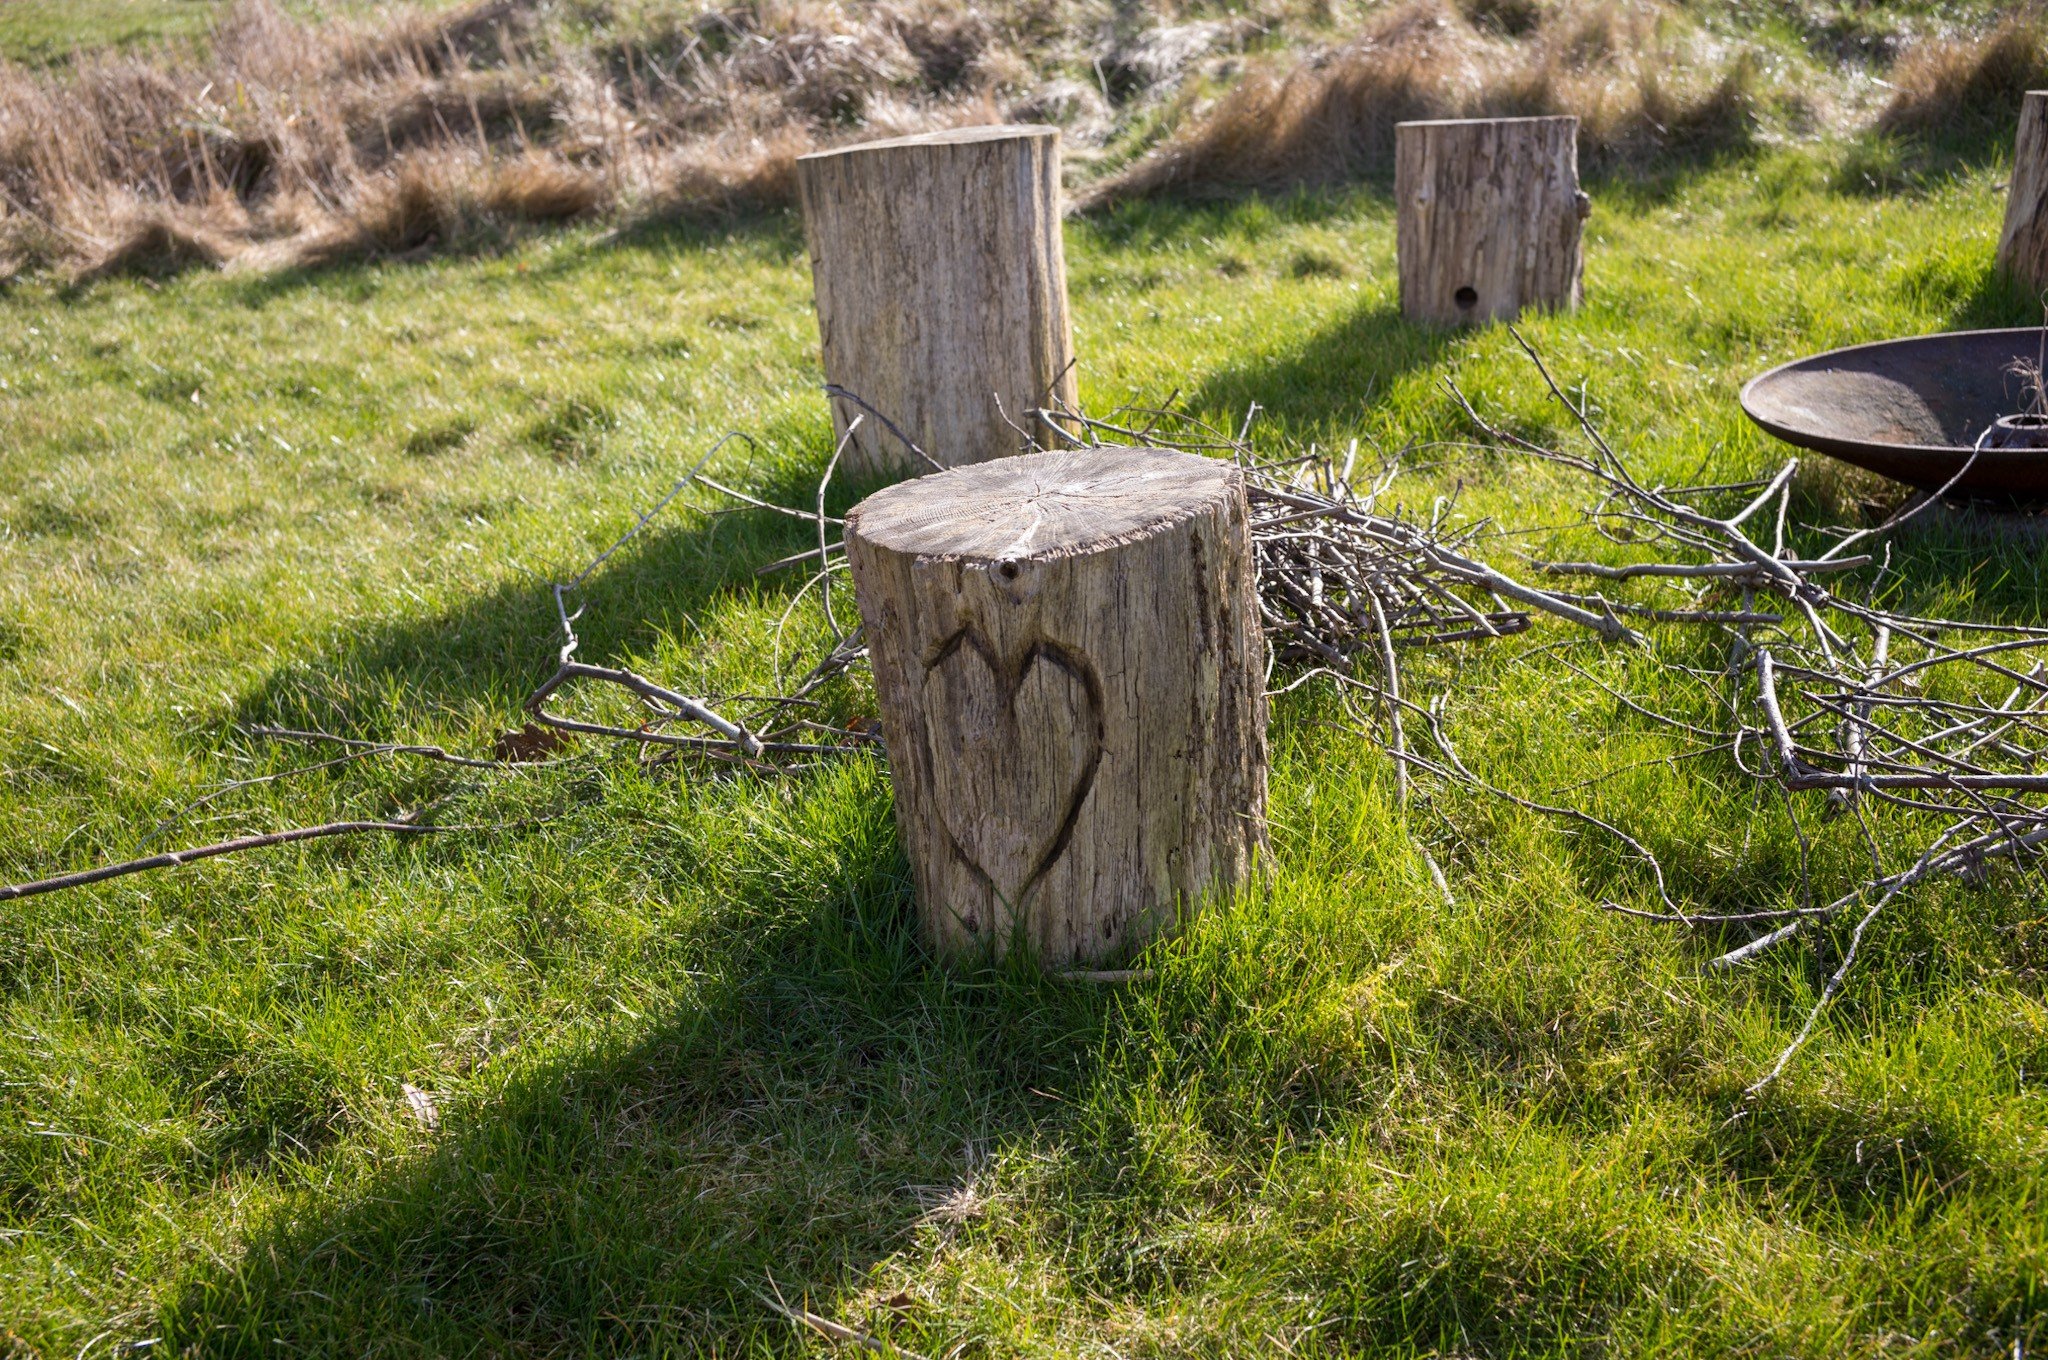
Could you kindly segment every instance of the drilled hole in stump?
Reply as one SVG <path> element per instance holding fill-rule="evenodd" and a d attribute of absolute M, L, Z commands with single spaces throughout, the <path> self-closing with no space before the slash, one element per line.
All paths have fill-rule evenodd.
<path fill-rule="evenodd" d="M 1476 305 L 1478 298 L 1476 290 L 1468 285 L 1459 287 L 1454 294 L 1454 301 L 1461 308 L 1470 308 Z"/>

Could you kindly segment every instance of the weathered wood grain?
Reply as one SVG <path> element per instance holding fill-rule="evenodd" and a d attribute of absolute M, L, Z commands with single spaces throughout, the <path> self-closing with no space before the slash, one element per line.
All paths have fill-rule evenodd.
<path fill-rule="evenodd" d="M 2032 290 L 2048 289 L 2048 91 L 2028 91 L 2023 100 L 2006 209 L 1996 258 L 1999 266 Z"/>
<path fill-rule="evenodd" d="M 1529 306 L 1569 310 L 1580 304 L 1582 285 L 1581 235 L 1590 200 L 1579 190 L 1576 151 L 1577 121 L 1573 116 L 1405 122 L 1396 126 L 1397 255 L 1403 315 L 1426 324 L 1453 326 L 1512 318 Z"/>
<path fill-rule="evenodd" d="M 1171 929 L 1208 894 L 1244 883 L 1265 837 L 1264 660 L 1242 476 L 1232 464 L 1160 450 L 1106 449 L 1027 455 L 928 476 L 877 492 L 847 515 L 845 541 L 874 668 L 901 829 L 930 943 L 945 954 L 1028 947 L 1046 967 L 1107 960 Z"/>
<path fill-rule="evenodd" d="M 996 126 L 968 128 L 865 143 L 801 157 L 797 166 L 827 381 L 853 392 L 884 414 L 943 466 L 965 465 L 1022 451 L 1031 408 L 1077 404 L 1062 241 L 1059 135 L 1053 127 Z M 924 471 L 899 441 L 871 417 L 856 431 L 847 458 L 857 470 Z M 858 408 L 834 398 L 834 421 L 843 438 Z"/>

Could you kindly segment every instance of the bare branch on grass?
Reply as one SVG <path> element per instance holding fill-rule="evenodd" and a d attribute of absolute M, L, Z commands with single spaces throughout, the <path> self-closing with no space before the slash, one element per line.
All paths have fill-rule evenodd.
<path fill-rule="evenodd" d="M 1878 563 L 1872 549 L 1933 502 L 1926 498 L 1868 530 L 1797 524 L 1791 512 L 1796 459 L 1757 481 L 1679 486 L 1646 483 L 1519 335 L 1514 336 L 1591 452 L 1552 449 L 1490 423 L 1453 383 L 1446 388 L 1488 442 L 1578 475 L 1589 493 L 1576 524 L 1541 526 L 1625 545 L 1633 561 L 1538 560 L 1507 550 L 1545 574 L 1597 582 L 1609 594 L 1542 589 L 1493 564 L 1490 549 L 1532 532 L 1458 517 L 1455 496 L 1437 497 L 1424 519 L 1380 508 L 1413 450 L 1381 458 L 1361 473 L 1358 448 L 1263 455 L 1249 442 L 1256 406 L 1234 432 L 1162 407 L 1125 407 L 1103 420 L 1064 406 L 1027 412 L 1047 437 L 1073 448 L 1123 442 L 1230 456 L 1244 471 L 1269 668 L 1295 671 L 1274 693 L 1325 681 L 1359 703 L 1355 730 L 1389 752 L 1403 810 L 1460 790 L 1597 831 L 1646 868 L 1655 907 L 1603 902 L 1615 914 L 1698 929 L 1770 928 L 1711 960 L 1716 969 L 1747 964 L 1805 930 L 1862 908 L 1846 953 L 1798 1035 L 1751 1093 L 1780 1075 L 1852 973 L 1872 922 L 1911 888 L 1940 877 L 1975 877 L 1996 860 L 2039 871 L 2048 829 L 2048 629 L 1906 615 L 1829 588 Z M 935 467 L 902 430 L 850 391 L 826 389 L 853 409 L 805 507 L 782 506 L 705 475 L 710 459 L 741 434 L 721 438 L 649 509 L 575 576 L 552 587 L 561 637 L 556 671 L 525 700 L 526 713 L 544 729 L 654 747 L 766 774 L 794 772 L 857 748 L 879 749 L 873 724 L 830 725 L 813 695 L 866 661 L 861 629 L 841 627 L 828 594 L 844 553 L 826 509 L 831 480 L 857 429 L 870 418 Z M 578 590 L 657 516 L 695 487 L 814 526 L 817 545 L 757 569 L 811 568 L 775 629 L 778 678 L 782 633 L 810 589 L 821 586 L 826 645 L 799 680 L 772 693 L 712 702 L 627 669 L 577 661 Z M 1711 718 L 1630 695 L 1564 656 L 1561 672 L 1663 730 L 1694 739 L 1686 751 L 1622 765 L 1543 799 L 1516 792 L 1473 771 L 1445 723 L 1448 680 L 1429 693 L 1401 675 L 1404 652 L 1502 639 L 1528 630 L 1540 615 L 1555 618 L 1595 644 L 1629 643 L 1628 655 L 1710 697 Z M 1656 763 L 1697 769 L 1724 756 L 1734 778 L 1783 797 L 1800 843 L 1800 905 L 1714 912 L 1686 907 L 1652 848 L 1613 817 L 1565 802 L 1628 769 Z M 1816 905 L 1811 850 L 1793 800 L 1817 792 L 1855 815 L 1872 852 L 1868 877 Z M 434 829 L 401 821 L 302 828 L 0 890 L 0 900 L 315 835 Z M 401 755 L 496 771 L 507 763 L 454 755 L 441 748 L 257 727 L 255 736 L 343 745 L 349 754 L 307 769 L 328 768 L 362 755 Z M 556 706 L 573 685 L 623 690 L 645 713 L 638 725 L 567 715 Z M 1884 842 L 1910 844 L 1924 846 L 1905 869 L 1887 870 Z M 1702 637 L 1727 650 L 1720 667 L 1694 664 Z M 1441 896 L 1456 902 L 1433 853 L 1417 841 Z M 1817 540 L 1834 546 L 1802 556 L 1789 545 Z M 1671 657 L 1660 640 L 1679 638 L 1688 659 Z M 1897 818 L 1881 839 L 1869 818 Z"/>
<path fill-rule="evenodd" d="M 400 819 L 388 821 L 339 821 L 269 833 L 246 836 L 184 850 L 172 851 L 14 885 L 0 886 L 0 902 L 18 900 L 60 890 L 88 885 L 151 870 L 180 867 L 210 858 L 317 839 L 368 834 L 414 835 L 463 829 Z"/>

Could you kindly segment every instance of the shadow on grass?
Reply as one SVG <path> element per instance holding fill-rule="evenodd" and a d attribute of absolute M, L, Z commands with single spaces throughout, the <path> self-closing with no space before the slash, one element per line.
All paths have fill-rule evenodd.
<path fill-rule="evenodd" d="M 570 1055 L 520 1073 L 497 1095 L 451 1112 L 430 1153 L 343 1191 L 312 1191 L 253 1238 L 239 1259 L 196 1274 L 165 1309 L 165 1340 L 182 1354 L 370 1353 L 395 1346 L 422 1353 L 627 1353 L 677 1342 L 733 1348 L 788 1339 L 791 1326 L 764 1302 L 774 1289 L 823 1313 L 878 1260 L 975 1213 L 980 1171 L 990 1151 L 1033 1141 L 1063 1107 L 1048 1095 L 1087 1082 L 1113 1007 L 1099 990 L 1051 983 L 1016 970 L 949 971 L 928 964 L 914 936 L 893 843 L 873 817 L 839 836 L 839 881 L 786 882 L 742 906 L 689 1004 L 617 1038 L 599 1033 Z M 886 1329 L 887 1318 L 845 1317 L 868 1331 Z"/>
<path fill-rule="evenodd" d="M 1265 234 L 1281 228 L 1320 225 L 1374 211 L 1390 213 L 1392 180 L 1388 177 L 1335 188 L 1304 189 L 1278 194 L 1247 191 L 1195 196 L 1168 193 L 1129 200 L 1085 213 L 1080 219 L 1092 229 L 1096 240 L 1108 253 L 1149 255 L 1161 249 L 1227 235 L 1242 238 L 1255 245 Z"/>
<path fill-rule="evenodd" d="M 273 672 L 239 701 L 232 716 L 236 723 L 316 727 L 362 737 L 396 736 L 383 730 L 407 709 L 456 710 L 483 702 L 510 714 L 554 670 L 562 639 L 551 579 L 529 574 L 508 579 L 442 612 L 374 625 L 310 660 L 293 662 Z M 761 578 L 757 567 L 816 546 L 815 523 L 766 510 L 738 507 L 709 514 L 673 507 L 588 578 L 567 600 L 577 616 L 578 660 L 613 665 L 691 627 L 694 616 L 720 598 L 753 594 L 781 599 L 797 592 L 809 573 L 800 564 Z M 777 504 L 801 508 L 815 503 L 815 470 L 800 460 L 769 469 L 766 480 L 742 488 Z M 838 515 L 874 486 L 842 477 L 835 479 L 827 511 Z M 697 505 L 732 505 L 707 492 L 693 494 Z"/>
<path fill-rule="evenodd" d="M 785 261 L 797 258 L 803 250 L 801 220 L 792 209 L 774 209 L 647 219 L 590 235 L 591 228 L 540 224 L 486 224 L 447 241 L 429 239 L 405 250 L 337 254 L 330 258 L 230 277 L 227 284 L 242 305 L 255 309 L 313 288 L 347 300 L 364 300 L 390 285 L 404 286 L 409 270 L 444 262 L 470 263 L 501 259 L 546 241 L 574 243 L 581 248 L 548 251 L 526 261 L 523 273 L 530 280 L 567 276 L 587 264 L 588 251 L 618 249 L 646 251 L 708 250 L 749 241 Z M 160 278 L 197 269 L 196 260 L 160 262 L 161 268 L 140 267 L 134 271 Z M 93 286 L 91 280 L 64 285 L 66 298 L 78 296 Z"/>
<path fill-rule="evenodd" d="M 1396 307 L 1375 302 L 1337 315 L 1314 335 L 1285 349 L 1249 354 L 1206 375 L 1198 387 L 1180 394 L 1176 407 L 1235 427 L 1253 403 L 1295 430 L 1334 425 L 1361 415 L 1399 374 L 1434 362 L 1458 336 L 1407 322 Z M 1345 189 L 1267 197 L 1254 194 L 1229 201 L 1190 201 L 1168 197 L 1127 202 L 1094 218 L 1097 237 L 1112 253 L 1146 254 L 1175 243 L 1228 237 L 1257 249 L 1268 234 L 1289 226 L 1312 225 L 1369 212 L 1388 214 L 1390 184 L 1369 183 Z"/>
<path fill-rule="evenodd" d="M 1208 375 L 1182 402 L 1187 409 L 1235 421 L 1254 403 L 1306 439 L 1358 418 L 1403 374 L 1435 363 L 1469 333 L 1410 323 L 1395 305 L 1377 301 L 1337 315 L 1307 339 L 1277 352 L 1254 354 Z M 1204 238 L 1233 226 L 1242 231 L 1244 206 L 1176 205 L 1169 201 L 1128 205 L 1104 223 L 1104 236 L 1121 247 L 1150 248 L 1169 241 Z M 1725 148 L 1714 155 L 1661 163 L 1640 175 L 1594 177 L 1586 183 L 1596 202 L 1636 212 L 1675 195 L 1686 183 L 1747 153 Z M 1343 193 L 1303 194 L 1268 201 L 1267 210 L 1278 221 L 1312 223 L 1357 212 L 1370 204 L 1391 212 L 1390 184 L 1375 183 Z"/>
<path fill-rule="evenodd" d="M 1894 130 L 1873 129 L 1858 135 L 1848 148 L 1835 175 L 1834 186 L 1839 192 L 1876 197 L 1927 194 L 1957 179 L 1997 166 L 2011 156 L 2021 101 L 2016 93 L 2007 107 L 1987 106 L 1960 111 L 1954 118 L 1924 127 Z"/>
<path fill-rule="evenodd" d="M 2003 269 L 1993 268 L 1983 273 L 1952 313 L 1956 329 L 1985 329 L 2048 324 L 2048 301 Z"/>
<path fill-rule="evenodd" d="M 1614 159 L 1591 158 L 1581 166 L 1581 187 L 1593 200 L 1595 214 L 1604 211 L 1634 214 L 1673 203 L 1688 187 L 1709 176 L 1758 159 L 1765 149 L 1759 142 L 1745 140 L 1710 140 L 1688 151 L 1667 153 L 1636 164 Z"/>
<path fill-rule="evenodd" d="M 1310 438 L 1317 427 L 1329 429 L 1360 418 L 1399 375 L 1434 363 L 1460 336 L 1460 332 L 1422 326 L 1404 319 L 1398 308 L 1375 304 L 1351 310 L 1298 344 L 1278 352 L 1251 356 L 1240 363 L 1211 372 L 1183 401 L 1188 410 L 1221 414 L 1235 424 L 1255 402 L 1271 417 L 1285 423 L 1297 437 Z"/>

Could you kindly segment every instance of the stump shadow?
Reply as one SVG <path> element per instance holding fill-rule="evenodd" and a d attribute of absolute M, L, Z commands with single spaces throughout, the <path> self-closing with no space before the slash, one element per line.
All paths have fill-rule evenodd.
<path fill-rule="evenodd" d="M 1858 134 L 1845 150 L 1834 176 L 1834 187 L 1840 192 L 1872 197 L 1931 194 L 1959 178 L 1991 169 L 2011 157 L 2027 80 L 2007 91 L 1984 90 L 1943 113 L 1923 114 L 1916 123 L 1891 128 L 1875 127 Z"/>
<path fill-rule="evenodd" d="M 1334 437 L 1340 427 L 1359 418 L 1387 394 L 1392 382 L 1407 372 L 1434 364 L 1467 333 L 1419 325 L 1403 318 L 1397 304 L 1375 303 L 1346 312 L 1298 343 L 1212 371 L 1183 400 L 1188 410 L 1221 414 L 1235 423 L 1255 401 L 1264 413 L 1260 419 L 1282 423 L 1295 439 Z"/>
<path fill-rule="evenodd" d="M 803 249 L 801 222 L 793 209 L 779 208 L 721 214 L 699 214 L 631 222 L 576 243 L 562 228 L 539 224 L 476 231 L 449 241 L 431 240 L 409 249 L 357 254 L 345 253 L 228 278 L 223 284 L 241 304 L 254 310 L 311 289 L 360 300 L 388 284 L 405 285 L 408 272 L 440 263 L 477 262 L 514 256 L 534 245 L 555 246 L 524 262 L 523 276 L 530 282 L 566 277 L 589 267 L 590 253 L 613 250 L 660 252 L 709 250 L 738 242 L 756 243 L 785 261 L 799 258 Z"/>
<path fill-rule="evenodd" d="M 1951 312 L 1953 329 L 1986 329 L 2048 324 L 2048 300 L 2004 270 L 1994 267 L 1984 271 L 1973 287 Z"/>
<path fill-rule="evenodd" d="M 596 1035 L 565 1056 L 522 1073 L 496 1096 L 450 1111 L 427 1153 L 346 1188 L 309 1190 L 250 1238 L 245 1252 L 193 1274 L 164 1307 L 163 1336 L 179 1354 L 576 1353 L 734 1352 L 790 1340 L 792 1326 L 766 1302 L 775 1293 L 826 1313 L 881 1260 L 976 1214 L 991 1154 L 1037 1144 L 1064 1107 L 1051 1095 L 1089 1082 L 1114 1010 L 1101 989 L 1067 987 L 1011 969 L 950 972 L 927 962 L 916 940 L 892 843 L 880 838 L 849 884 L 785 888 L 798 900 L 740 906 L 730 953 L 717 958 L 691 1003 L 624 1038 Z M 887 1332 L 885 1316 L 840 1315 L 865 1330 Z"/>
<path fill-rule="evenodd" d="M 238 725 L 310 726 L 361 737 L 396 739 L 402 734 L 380 730 L 403 704 L 454 712 L 483 703 L 512 712 L 555 668 L 562 639 L 553 586 L 582 568 L 579 562 L 547 577 L 532 573 L 507 578 L 441 612 L 370 625 L 310 659 L 287 662 L 242 696 L 229 716 Z M 618 662 L 690 627 L 693 617 L 720 598 L 753 594 L 782 598 L 800 589 L 808 573 L 798 566 L 760 577 L 757 567 L 816 546 L 815 523 L 766 510 L 740 507 L 708 512 L 671 508 L 592 574 L 569 599 L 579 640 L 578 659 L 599 664 Z M 814 469 L 791 465 L 750 492 L 781 505 L 801 507 L 815 503 Z M 838 515 L 875 486 L 842 477 L 835 479 L 827 511 Z"/>

